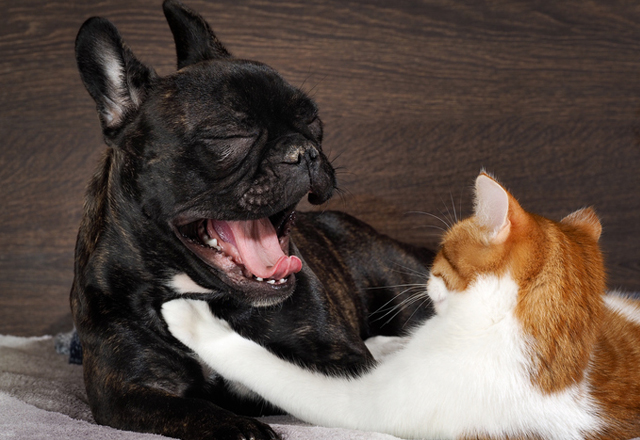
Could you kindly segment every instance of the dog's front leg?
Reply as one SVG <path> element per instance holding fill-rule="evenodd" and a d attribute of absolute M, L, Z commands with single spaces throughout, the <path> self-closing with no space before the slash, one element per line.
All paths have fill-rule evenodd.
<path fill-rule="evenodd" d="M 221 382 L 212 383 L 203 376 L 200 364 L 188 353 L 179 348 L 156 345 L 133 336 L 135 332 L 126 332 L 130 337 L 126 339 L 117 335 L 101 340 L 100 344 L 92 345 L 87 337 L 83 342 L 85 382 L 96 422 L 118 428 L 141 432 L 149 432 L 187 440 L 202 440 L 206 439 L 227 440 L 245 439 L 268 440 L 278 438 L 277 434 L 267 425 L 249 417 L 240 416 L 217 405 L 218 401 L 226 404 L 234 400 Z"/>

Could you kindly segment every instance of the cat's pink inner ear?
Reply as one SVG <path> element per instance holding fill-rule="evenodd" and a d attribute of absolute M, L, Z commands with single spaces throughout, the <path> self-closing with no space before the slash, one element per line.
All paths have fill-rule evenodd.
<path fill-rule="evenodd" d="M 475 190 L 476 194 L 475 207 L 475 213 L 476 221 L 488 231 L 488 238 L 491 243 L 500 243 L 505 241 L 508 236 L 510 229 L 510 222 L 508 217 L 509 207 L 509 196 L 507 191 L 494 179 L 485 173 L 481 173 L 476 180 Z"/>

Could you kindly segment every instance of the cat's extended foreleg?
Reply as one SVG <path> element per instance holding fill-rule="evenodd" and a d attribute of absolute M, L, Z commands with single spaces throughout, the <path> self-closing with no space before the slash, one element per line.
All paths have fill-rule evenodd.
<path fill-rule="evenodd" d="M 320 373 L 307 370 L 281 359 L 253 341 L 243 338 L 232 330 L 226 322 L 215 317 L 205 301 L 178 299 L 163 304 L 162 312 L 172 334 L 196 353 L 217 372 L 227 379 L 239 382 L 256 392 L 264 398 L 300 419 L 318 424 L 358 429 L 375 429 L 376 414 L 371 408 L 363 409 L 363 402 L 370 401 L 372 387 L 362 386 L 359 380 L 326 376 Z"/>
<path fill-rule="evenodd" d="M 406 345 L 408 337 L 388 336 L 375 336 L 366 340 L 365 343 L 375 360 L 379 362 L 387 357 L 396 353 L 402 349 Z"/>

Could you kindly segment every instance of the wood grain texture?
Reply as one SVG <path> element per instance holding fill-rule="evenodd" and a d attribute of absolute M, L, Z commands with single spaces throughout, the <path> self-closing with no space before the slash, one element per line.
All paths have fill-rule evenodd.
<path fill-rule="evenodd" d="M 190 1 L 186 3 L 203 14 L 234 56 L 263 61 L 280 71 L 289 81 L 309 92 L 320 106 L 326 132 L 325 147 L 338 167 L 341 192 L 327 207 L 346 210 L 398 239 L 436 247 L 443 223 L 431 215 L 447 218 L 470 213 L 470 187 L 482 166 L 496 174 L 527 209 L 557 219 L 585 205 L 593 205 L 602 218 L 610 286 L 640 291 L 640 3 L 628 1 L 522 1 L 482 2 L 385 0 L 369 1 Z M 84 188 L 104 147 L 93 102 L 83 88 L 74 64 L 73 46 L 76 33 L 85 18 L 98 14 L 113 21 L 137 56 L 164 75 L 174 70 L 175 57 L 172 39 L 158 1 L 0 1 L 0 197 L 0 333 L 34 335 L 70 329 L 68 293 L 71 284 L 75 236 L 80 217 Z"/>

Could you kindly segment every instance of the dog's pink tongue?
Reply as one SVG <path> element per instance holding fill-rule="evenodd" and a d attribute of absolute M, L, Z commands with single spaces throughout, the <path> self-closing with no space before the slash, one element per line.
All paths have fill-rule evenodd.
<path fill-rule="evenodd" d="M 243 264 L 253 275 L 266 279 L 270 278 L 278 280 L 300 271 L 302 267 L 302 262 L 298 257 L 285 255 L 281 248 L 276 231 L 268 218 L 250 221 L 214 221 L 214 227 L 221 239 L 235 246 L 242 259 Z"/>

